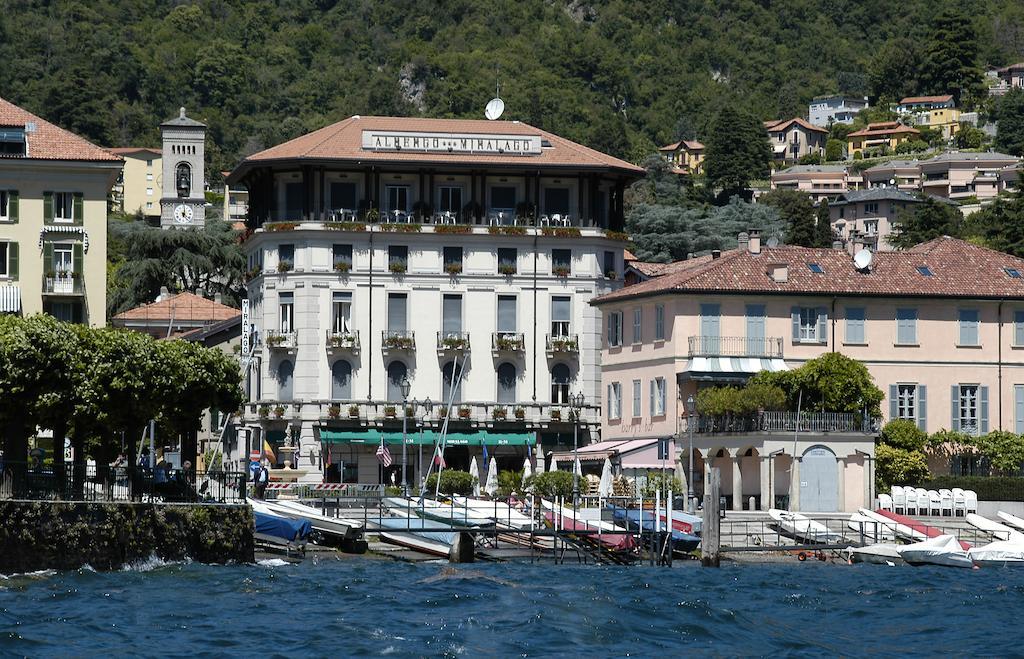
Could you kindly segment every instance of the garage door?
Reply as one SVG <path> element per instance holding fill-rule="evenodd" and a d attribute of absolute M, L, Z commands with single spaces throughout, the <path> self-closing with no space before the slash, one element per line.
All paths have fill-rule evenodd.
<path fill-rule="evenodd" d="M 808 450 L 803 456 L 799 471 L 800 479 L 800 510 L 810 512 L 833 512 L 838 509 L 837 478 L 837 463 L 835 454 L 829 449 L 823 446 L 816 446 Z"/>

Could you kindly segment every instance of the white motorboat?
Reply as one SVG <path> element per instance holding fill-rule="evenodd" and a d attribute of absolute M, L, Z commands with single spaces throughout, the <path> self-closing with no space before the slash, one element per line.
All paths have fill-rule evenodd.
<path fill-rule="evenodd" d="M 921 541 L 929 538 L 926 534 L 916 529 L 883 516 L 873 511 L 861 508 L 856 512 L 860 515 L 872 521 L 877 522 L 880 528 L 886 528 L 890 529 L 899 537 L 907 540 L 916 541 Z"/>
<path fill-rule="evenodd" d="M 826 526 L 799 513 L 775 509 L 769 509 L 768 514 L 777 524 L 780 531 L 798 540 L 813 544 L 831 544 L 837 542 L 841 539 L 840 534 L 830 531 Z"/>
<path fill-rule="evenodd" d="M 892 565 L 905 563 L 898 550 L 903 546 L 892 543 L 879 543 L 862 547 L 849 547 L 846 551 L 849 555 L 850 560 L 855 563 L 864 563 Z"/>
<path fill-rule="evenodd" d="M 979 547 L 973 547 L 967 552 L 969 557 L 977 566 L 1007 566 L 1020 567 L 1024 566 L 1024 536 L 1018 534 L 1009 540 L 1001 540 Z"/>
<path fill-rule="evenodd" d="M 1006 512 L 998 511 L 997 514 L 1006 524 L 1021 531 L 1024 531 L 1024 519 Z"/>
<path fill-rule="evenodd" d="M 371 518 L 367 520 L 367 525 L 380 531 L 380 538 L 388 542 L 436 556 L 448 557 L 457 534 L 448 523 L 422 518 L 410 513 L 399 512 L 397 516 L 389 517 Z"/>
<path fill-rule="evenodd" d="M 291 500 L 269 500 L 261 502 L 263 506 L 276 514 L 294 519 L 308 520 L 314 530 L 347 539 L 356 539 L 362 534 L 362 522 L 348 519 L 328 517 L 316 508 Z"/>
<path fill-rule="evenodd" d="M 1024 542 L 1024 533 L 1007 525 L 999 523 L 974 513 L 970 513 L 966 515 L 966 521 L 973 526 L 1001 541 L 1009 540 L 1015 537 L 1019 538 L 1021 542 Z"/>
<path fill-rule="evenodd" d="M 498 501 L 491 501 L 454 496 L 453 501 L 457 509 L 467 508 L 474 514 L 485 515 L 497 525 L 520 530 L 530 529 L 532 521 L 530 517 L 513 508 L 506 503 Z"/>
<path fill-rule="evenodd" d="M 916 543 L 904 546 L 899 549 L 900 556 L 909 564 L 917 566 L 930 565 L 965 568 L 974 568 L 974 563 L 955 536 L 947 534 L 938 536 Z"/>
<path fill-rule="evenodd" d="M 385 506 L 394 511 L 414 514 L 422 518 L 443 522 L 450 526 L 473 527 L 481 526 L 485 527 L 494 526 L 494 520 L 487 516 L 471 508 L 450 503 L 443 503 L 429 499 L 410 499 L 399 497 L 388 497 L 383 500 Z"/>
<path fill-rule="evenodd" d="M 853 513 L 848 522 L 848 527 L 859 537 L 862 533 L 865 538 L 878 542 L 889 542 L 895 540 L 895 534 L 891 526 L 870 518 L 860 513 Z"/>

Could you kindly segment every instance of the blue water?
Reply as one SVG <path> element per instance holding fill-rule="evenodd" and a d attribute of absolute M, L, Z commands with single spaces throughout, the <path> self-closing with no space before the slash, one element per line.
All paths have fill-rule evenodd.
<path fill-rule="evenodd" d="M 716 655 L 974 655 L 1003 656 L 1022 653 L 1018 623 L 1024 616 L 1024 570 L 997 569 L 969 570 L 804 563 L 732 566 L 714 570 L 696 567 L 640 568 L 482 564 L 455 567 L 449 576 L 441 564 L 407 564 L 371 559 L 319 560 L 298 565 L 217 567 L 198 564 L 151 566 L 115 573 L 81 571 L 0 578 L 0 654 L 29 656 L 104 655 L 193 656 L 244 655 L 545 656 L 549 655 L 646 656 L 695 652 Z"/>

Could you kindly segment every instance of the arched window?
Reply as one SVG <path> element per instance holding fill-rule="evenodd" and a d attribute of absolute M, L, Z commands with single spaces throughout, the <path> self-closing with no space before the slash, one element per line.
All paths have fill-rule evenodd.
<path fill-rule="evenodd" d="M 517 401 L 516 390 L 517 373 L 516 368 L 512 363 L 505 362 L 498 366 L 497 371 L 497 379 L 498 383 L 497 392 L 497 402 L 504 404 L 513 404 Z"/>
<path fill-rule="evenodd" d="M 461 372 L 465 367 L 461 365 L 457 371 L 454 362 L 450 362 L 445 364 L 442 370 L 442 405 L 448 405 L 449 401 L 455 404 L 462 402 L 461 389 L 461 382 L 459 382 L 455 390 L 454 398 L 452 398 L 452 389 L 453 383 L 459 375 L 465 375 Z"/>
<path fill-rule="evenodd" d="M 387 368 L 387 400 L 390 402 L 402 402 L 401 382 L 407 377 L 407 367 L 402 361 L 392 361 Z"/>
<path fill-rule="evenodd" d="M 342 360 L 337 360 L 332 367 L 332 379 L 331 398 L 334 400 L 348 400 L 352 398 L 352 393 L 351 374 L 352 370 L 351 365 L 348 361 Z"/>
<path fill-rule="evenodd" d="M 279 365 L 277 370 L 278 392 L 278 401 L 292 401 L 294 396 L 293 387 L 293 376 L 294 366 L 292 362 L 288 360 L 284 360 Z"/>
<path fill-rule="evenodd" d="M 189 164 L 183 162 L 176 165 L 175 178 L 175 185 L 179 196 L 188 197 L 191 190 L 191 169 Z"/>
<path fill-rule="evenodd" d="M 553 366 L 551 370 L 551 404 L 569 404 L 570 370 L 568 366 L 560 363 Z"/>

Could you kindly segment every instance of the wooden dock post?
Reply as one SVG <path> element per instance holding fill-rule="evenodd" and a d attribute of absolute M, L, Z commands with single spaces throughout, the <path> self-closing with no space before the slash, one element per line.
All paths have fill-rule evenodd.
<path fill-rule="evenodd" d="M 704 567 L 720 567 L 720 483 L 721 477 L 720 468 L 715 467 L 710 470 L 708 487 L 704 496 L 703 521 L 703 528 L 701 542 L 701 562 Z"/>
<path fill-rule="evenodd" d="M 474 562 L 475 554 L 475 545 L 473 537 L 469 532 L 461 531 L 456 534 L 455 540 L 449 552 L 449 561 L 452 563 L 470 563 Z"/>

